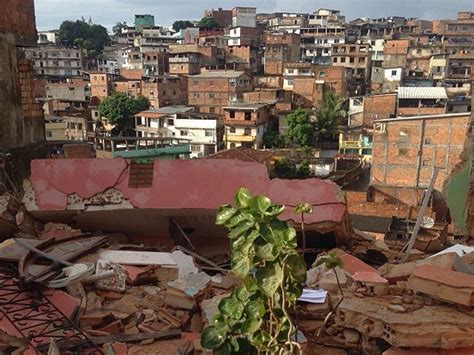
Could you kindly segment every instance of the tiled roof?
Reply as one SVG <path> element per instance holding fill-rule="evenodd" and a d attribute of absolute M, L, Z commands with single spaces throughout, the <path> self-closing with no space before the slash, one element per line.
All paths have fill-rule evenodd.
<path fill-rule="evenodd" d="M 242 147 L 238 147 L 231 149 L 222 151 L 208 157 L 208 159 L 229 159 L 240 160 L 246 162 L 254 162 L 263 163 L 273 156 L 272 152 L 267 151 L 263 151 L 250 148 Z"/>

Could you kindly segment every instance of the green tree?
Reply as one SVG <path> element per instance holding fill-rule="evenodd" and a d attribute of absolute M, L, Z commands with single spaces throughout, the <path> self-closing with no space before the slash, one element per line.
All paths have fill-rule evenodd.
<path fill-rule="evenodd" d="M 294 340 L 296 329 L 290 313 L 302 291 L 302 287 L 306 280 L 306 265 L 302 257 L 297 254 L 296 230 L 278 218 L 285 208 L 279 205 L 273 205 L 270 199 L 264 196 L 252 196 L 247 189 L 241 188 L 236 195 L 234 205 L 223 205 L 217 213 L 216 224 L 225 226 L 229 231 L 228 236 L 231 243 L 231 265 L 233 274 L 241 280 L 241 285 L 235 289 L 230 296 L 222 299 L 218 306 L 219 312 L 208 327 L 202 332 L 201 344 L 204 348 L 213 350 L 215 354 L 301 354 L 301 347 Z"/>
<path fill-rule="evenodd" d="M 318 142 L 323 143 L 324 139 L 333 136 L 338 133 L 342 119 L 346 117 L 346 112 L 344 108 L 346 100 L 340 98 L 332 92 L 327 92 L 324 96 L 323 100 L 316 112 L 316 120 L 314 121 L 314 125 Z"/>
<path fill-rule="evenodd" d="M 108 123 L 116 126 L 114 131 L 121 133 L 131 129 L 134 127 L 134 121 L 133 116 L 139 112 L 148 109 L 150 105 L 149 100 L 145 97 L 141 96 L 137 98 L 129 97 L 123 93 L 114 93 L 114 94 L 104 99 L 99 106 L 99 113 L 101 117 L 105 117 Z"/>
<path fill-rule="evenodd" d="M 281 135 L 277 132 L 273 131 L 266 131 L 263 136 L 263 143 L 266 149 L 278 148 L 284 148 L 285 146 L 285 136 Z"/>
<path fill-rule="evenodd" d="M 177 32 L 183 29 L 194 27 L 194 23 L 188 20 L 178 20 L 174 22 L 172 26 L 173 30 Z"/>
<path fill-rule="evenodd" d="M 288 128 L 287 133 L 287 137 L 289 141 L 302 147 L 310 146 L 314 144 L 315 136 L 315 126 L 311 115 L 311 111 L 301 108 L 287 115 L 286 118 Z"/>
<path fill-rule="evenodd" d="M 114 35 L 119 36 L 122 34 L 122 30 L 127 28 L 128 27 L 126 22 L 117 22 L 115 26 L 112 27 L 112 33 L 113 31 Z"/>
<path fill-rule="evenodd" d="M 68 46 L 78 46 L 89 51 L 89 57 L 92 57 L 104 49 L 104 47 L 110 43 L 110 39 L 106 28 L 100 25 L 92 23 L 92 21 L 87 22 L 84 19 L 73 21 L 64 21 L 59 28 L 59 36 L 62 44 Z"/>
<path fill-rule="evenodd" d="M 273 178 L 288 179 L 305 179 L 311 177 L 311 170 L 307 161 L 302 162 L 299 166 L 294 162 L 287 158 L 276 161 L 271 174 Z"/>
<path fill-rule="evenodd" d="M 202 28 L 220 28 L 219 24 L 218 24 L 214 18 L 203 17 L 198 23 L 197 27 Z"/>

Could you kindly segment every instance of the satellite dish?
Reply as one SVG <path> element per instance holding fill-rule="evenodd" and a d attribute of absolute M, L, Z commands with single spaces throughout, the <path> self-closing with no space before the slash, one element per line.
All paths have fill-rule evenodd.
<path fill-rule="evenodd" d="M 434 227 L 435 223 L 434 219 L 430 217 L 424 217 L 421 226 L 424 228 L 429 229 Z"/>

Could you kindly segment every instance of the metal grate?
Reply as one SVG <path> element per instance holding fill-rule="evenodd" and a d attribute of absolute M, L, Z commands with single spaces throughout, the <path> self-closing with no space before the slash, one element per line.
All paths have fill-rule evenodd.
<path fill-rule="evenodd" d="M 14 276 L 2 273 L 0 273 L 0 314 L 11 323 L 11 331 L 15 332 L 17 336 L 22 337 L 28 340 L 33 348 L 40 354 L 46 354 L 53 339 L 60 353 L 85 354 L 103 354 L 101 350 L 87 338 L 85 334 L 68 318 L 36 288 L 22 288 L 20 283 Z"/>

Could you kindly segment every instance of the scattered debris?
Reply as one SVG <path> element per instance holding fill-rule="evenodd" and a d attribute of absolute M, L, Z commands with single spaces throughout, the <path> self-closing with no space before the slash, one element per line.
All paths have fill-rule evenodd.
<path fill-rule="evenodd" d="M 214 245 L 207 245 L 198 239 L 189 237 L 187 227 L 183 229 L 174 218 L 169 218 L 170 243 L 144 244 L 120 234 L 85 233 L 67 224 L 55 223 L 37 223 L 36 218 L 24 213 L 21 205 L 3 197 L 1 226 L 6 227 L 10 215 L 15 237 L 0 242 L 0 350 L 15 348 L 27 353 L 58 354 L 90 348 L 90 353 L 119 354 L 165 353 L 188 354 L 202 351 L 199 341 L 201 331 L 212 322 L 220 302 L 241 282 L 230 273 L 230 262 L 227 252 L 217 253 Z M 295 338 L 308 353 L 335 354 L 351 353 L 384 354 L 402 354 L 406 349 L 425 354 L 439 354 L 438 350 L 470 349 L 474 348 L 474 247 L 455 245 L 430 255 L 447 243 L 444 228 L 442 238 L 432 237 L 442 244 L 432 243 L 421 252 L 415 248 L 431 238 L 422 227 L 413 250 L 405 264 L 399 261 L 403 245 L 386 233 L 364 225 L 365 218 L 359 218 L 359 228 L 350 237 L 336 238 L 337 249 L 315 249 L 317 266 L 308 268 L 307 281 L 294 312 L 298 326 L 298 334 Z M 343 262 L 330 268 L 319 261 L 327 252 Z M 38 330 L 33 336 L 29 329 Z M 337 241 L 351 241 L 345 244 Z"/>

